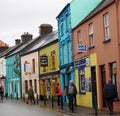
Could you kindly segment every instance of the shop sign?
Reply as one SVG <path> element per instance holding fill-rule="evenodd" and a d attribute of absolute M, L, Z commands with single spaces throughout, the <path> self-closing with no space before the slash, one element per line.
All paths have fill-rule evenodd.
<path fill-rule="evenodd" d="M 48 66 L 48 56 L 40 56 L 40 66 Z"/>
<path fill-rule="evenodd" d="M 81 52 L 86 52 L 87 50 L 87 45 L 80 44 L 81 45 L 78 45 L 77 49 L 79 54 Z"/>

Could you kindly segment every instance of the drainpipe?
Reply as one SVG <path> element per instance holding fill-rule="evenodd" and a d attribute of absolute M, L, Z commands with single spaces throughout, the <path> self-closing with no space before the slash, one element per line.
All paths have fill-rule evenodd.
<path fill-rule="evenodd" d="M 119 53 L 118 52 L 119 55 L 119 62 L 120 60 L 120 35 L 119 30 L 120 32 L 119 27 L 119 13 L 118 8 L 119 4 L 119 0 L 117 0 L 115 1 L 116 9 L 116 16 L 117 28 L 117 35 L 118 41 L 118 45 L 119 51 L 118 49 Z M 120 68 L 120 65 L 119 66 Z"/>

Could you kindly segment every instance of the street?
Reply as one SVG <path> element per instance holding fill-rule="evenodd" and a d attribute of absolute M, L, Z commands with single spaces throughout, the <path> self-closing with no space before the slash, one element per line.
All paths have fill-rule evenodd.
<path fill-rule="evenodd" d="M 2 102 L 4 103 L 0 103 L 0 116 L 44 116 L 42 115 L 47 116 L 64 116 L 67 114 L 63 114 L 56 111 L 53 112 L 51 109 L 51 111 L 45 108 L 40 107 L 32 105 L 29 105 L 22 102 L 13 101 L 9 100 L 6 101 Z"/>

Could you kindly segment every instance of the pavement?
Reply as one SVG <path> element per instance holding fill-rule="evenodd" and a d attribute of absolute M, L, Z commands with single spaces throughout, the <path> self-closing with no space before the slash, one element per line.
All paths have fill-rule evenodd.
<path fill-rule="evenodd" d="M 73 112 L 69 111 L 68 104 L 64 103 L 63 104 L 63 108 L 60 107 L 62 106 L 58 106 L 56 100 L 52 105 L 52 101 L 50 100 L 46 100 L 46 102 L 43 100 L 38 101 L 40 102 L 33 104 L 35 103 L 28 103 L 25 101 L 21 100 L 12 99 L 11 101 L 16 102 L 22 102 L 26 104 L 26 102 L 28 105 L 32 105 L 34 107 L 38 107 L 45 108 L 53 112 L 56 112 L 65 114 L 69 116 L 109 116 L 109 112 L 108 109 L 104 109 L 100 110 L 92 108 L 78 106 L 74 106 L 74 110 Z M 112 116 L 120 116 L 120 113 L 116 112 L 114 112 Z"/>

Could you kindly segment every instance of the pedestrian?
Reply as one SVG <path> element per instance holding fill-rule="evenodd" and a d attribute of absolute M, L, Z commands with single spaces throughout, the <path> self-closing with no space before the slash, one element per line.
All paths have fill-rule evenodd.
<path fill-rule="evenodd" d="M 118 97 L 117 96 L 117 91 L 115 86 L 112 82 L 110 79 L 107 84 L 106 83 L 103 89 L 103 94 L 106 100 L 109 110 L 110 115 L 114 114 L 113 113 L 113 104 L 114 98 Z"/>
<path fill-rule="evenodd" d="M 0 95 L 1 99 L 0 100 L 3 102 L 4 90 L 4 88 L 1 84 L 0 91 Z"/>
<path fill-rule="evenodd" d="M 59 83 L 57 83 L 55 89 L 55 94 L 57 97 L 57 104 L 60 105 L 60 100 L 62 103 L 62 90 Z"/>
<path fill-rule="evenodd" d="M 32 102 L 35 103 L 34 98 L 34 94 L 32 86 L 30 86 L 30 89 L 28 91 L 28 103 L 30 99 L 31 104 Z"/>
<path fill-rule="evenodd" d="M 73 106 L 74 99 L 75 101 L 75 106 L 76 104 L 76 96 L 77 92 L 76 87 L 73 82 L 74 81 L 70 80 L 69 85 L 65 87 L 64 94 L 66 96 L 68 96 L 69 106 L 69 110 L 73 112 L 74 110 L 74 104 Z"/>

